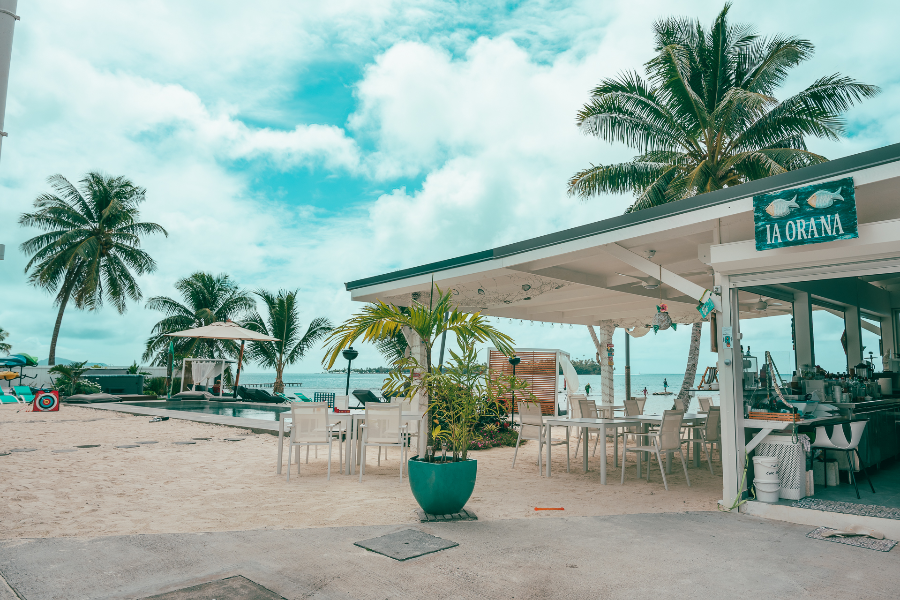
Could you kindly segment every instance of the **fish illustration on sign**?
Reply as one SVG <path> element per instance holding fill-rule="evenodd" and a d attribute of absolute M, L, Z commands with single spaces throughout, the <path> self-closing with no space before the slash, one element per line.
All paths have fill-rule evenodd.
<path fill-rule="evenodd" d="M 795 195 L 793 199 L 789 201 L 782 199 L 777 199 L 770 203 L 764 210 L 771 216 L 776 218 L 786 216 L 795 208 L 800 208 L 796 200 L 797 196 Z"/>
<path fill-rule="evenodd" d="M 818 190 L 808 198 L 807 203 L 813 208 L 824 209 L 832 206 L 834 202 L 844 200 L 844 199 L 840 194 L 841 187 L 833 192 L 830 192 L 826 190 Z"/>

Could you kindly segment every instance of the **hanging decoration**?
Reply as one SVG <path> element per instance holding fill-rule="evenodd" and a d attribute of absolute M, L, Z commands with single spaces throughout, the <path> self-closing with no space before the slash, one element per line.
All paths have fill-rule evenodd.
<path fill-rule="evenodd" d="M 607 363 L 610 367 L 614 366 L 614 343 L 610 342 L 606 344 L 607 350 Z"/>
<path fill-rule="evenodd" d="M 669 314 L 668 313 L 666 304 L 657 305 L 657 313 L 654 317 L 653 322 L 653 328 L 655 334 L 662 330 L 667 330 L 670 326 L 673 330 L 677 330 L 677 325 L 673 323 Z"/>

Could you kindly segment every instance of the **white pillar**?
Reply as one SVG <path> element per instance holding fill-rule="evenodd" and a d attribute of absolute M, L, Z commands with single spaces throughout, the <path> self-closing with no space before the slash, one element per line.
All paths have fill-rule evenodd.
<path fill-rule="evenodd" d="M 740 352 L 740 343 L 738 291 L 730 288 L 727 277 L 716 275 L 722 279 L 716 283 L 722 286 L 722 313 L 717 320 L 719 350 L 718 365 L 718 373 L 720 386 L 721 428 L 722 442 L 721 446 L 723 470 L 723 504 L 731 507 L 739 493 L 738 488 L 744 465 L 743 395 L 742 384 L 742 360 Z M 731 326 L 732 332 L 732 349 L 727 349 L 722 338 L 723 328 Z"/>
<path fill-rule="evenodd" d="M 616 325 L 609 321 L 602 321 L 598 324 L 601 359 L 601 378 L 602 400 L 604 404 L 615 404 L 614 391 L 614 366 L 610 364 L 611 361 L 607 351 L 608 344 L 612 344 L 614 330 Z"/>
<path fill-rule="evenodd" d="M 850 368 L 854 368 L 858 364 L 862 362 L 862 349 L 861 328 L 859 308 L 855 306 L 845 308 L 844 315 L 847 345 L 848 374 Z"/>
<path fill-rule="evenodd" d="M 14 28 L 16 18 L 17 0 L 0 0 L 0 147 L 2 147 L 2 139 L 6 134 L 4 128 L 5 112 L 11 56 Z"/>
<path fill-rule="evenodd" d="M 796 370 L 799 375 L 802 365 L 815 366 L 815 362 L 811 298 L 807 292 L 795 292 L 793 303 L 794 338 L 796 363 Z"/>
<path fill-rule="evenodd" d="M 419 335 L 411 329 L 404 327 L 403 332 L 409 346 L 410 356 L 416 359 L 421 366 L 427 365 L 427 354 L 426 347 Z M 424 430 L 419 432 L 418 441 L 418 455 L 424 457 L 427 445 L 429 441 L 427 437 L 428 429 L 427 425 L 424 425 Z M 428 396 L 420 391 L 416 393 L 415 399 L 420 411 L 427 411 L 428 405 Z"/>

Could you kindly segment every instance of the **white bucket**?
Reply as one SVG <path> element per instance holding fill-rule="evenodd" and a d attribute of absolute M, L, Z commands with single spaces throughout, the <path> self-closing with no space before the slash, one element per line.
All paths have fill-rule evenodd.
<path fill-rule="evenodd" d="M 760 481 L 758 479 L 754 479 L 754 484 L 757 500 L 768 503 L 775 503 L 779 500 L 780 494 L 780 485 L 778 482 Z"/>
<path fill-rule="evenodd" d="M 755 477 L 755 481 L 759 481 L 779 483 L 778 472 L 778 459 L 775 457 L 758 456 L 753 458 Z"/>

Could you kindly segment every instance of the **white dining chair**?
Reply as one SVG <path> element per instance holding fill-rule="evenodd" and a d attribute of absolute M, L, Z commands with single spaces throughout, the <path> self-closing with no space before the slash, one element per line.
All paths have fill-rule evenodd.
<path fill-rule="evenodd" d="M 656 454 L 666 491 L 668 489 L 665 471 L 662 461 L 662 453 L 677 451 L 680 455 L 687 483 L 690 488 L 690 483 L 685 458 L 682 451 L 681 426 L 684 414 L 680 411 L 669 410 L 664 412 L 659 431 L 645 433 L 629 434 L 645 440 L 641 445 L 628 447 L 627 443 L 623 446 L 621 483 L 624 484 L 625 478 L 625 463 L 628 452 Z M 647 481 L 650 481 L 650 463 L 647 467 Z M 637 455 L 638 463 L 641 459 L 641 455 Z"/>
<path fill-rule="evenodd" d="M 360 456 L 360 468 L 359 481 L 362 482 L 366 460 L 366 450 L 368 446 L 375 446 L 380 448 L 397 447 L 400 451 L 400 478 L 402 482 L 403 470 L 406 457 L 407 429 L 402 423 L 402 404 L 380 404 L 366 403 L 365 410 L 365 422 L 360 428 L 362 434 Z"/>
<path fill-rule="evenodd" d="M 540 403 L 518 401 L 518 408 L 520 420 L 519 432 L 515 448 L 512 465 L 514 469 L 518 450 L 522 440 L 536 441 L 538 445 L 538 461 L 539 473 L 542 473 L 542 459 L 543 447 L 546 443 L 543 416 Z M 570 434 L 570 429 L 566 427 L 566 440 L 555 442 L 551 441 L 551 445 L 567 445 L 567 472 L 569 472 L 570 462 L 569 442 Z"/>
<path fill-rule="evenodd" d="M 340 423 L 330 424 L 327 402 L 312 403 L 296 403 L 291 405 L 291 414 L 290 435 L 288 453 L 288 465 L 286 479 L 290 480 L 292 458 L 295 448 L 297 449 L 296 461 L 299 475 L 300 471 L 299 449 L 304 445 L 307 449 L 307 464 L 309 456 L 309 446 L 328 445 L 328 472 L 327 479 L 330 480 L 332 456 L 332 444 L 335 438 L 335 434 L 343 431 Z M 338 444 L 339 454 L 339 464 L 342 468 L 342 444 L 339 440 Z"/>

